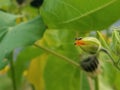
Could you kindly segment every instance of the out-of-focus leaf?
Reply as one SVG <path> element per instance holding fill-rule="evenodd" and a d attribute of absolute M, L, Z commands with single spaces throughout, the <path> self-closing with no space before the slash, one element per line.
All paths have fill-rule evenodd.
<path fill-rule="evenodd" d="M 60 34 L 59 33 L 60 31 L 57 30 L 46 30 L 45 34 L 44 34 L 44 39 L 47 45 L 50 47 L 52 47 L 52 48 L 57 48 L 61 46 L 62 42 L 60 41 Z M 61 32 L 62 33 L 62 32 Z M 64 33 L 65 33 L 65 32 Z M 62 35 L 62 34 L 61 35 Z"/>
<path fill-rule="evenodd" d="M 17 86 L 20 87 L 22 82 L 23 74 L 24 70 L 28 70 L 27 69 L 31 60 L 36 57 L 40 55 L 41 53 L 42 55 L 42 51 L 40 49 L 33 47 L 28 47 L 24 49 L 23 49 L 19 54 L 17 57 L 14 68 L 15 70 L 15 76 L 16 80 L 15 78 Z"/>
<path fill-rule="evenodd" d="M 0 32 L 1 30 L 1 29 L 8 28 L 9 28 L 16 24 L 16 20 L 19 16 L 7 13 L 0 11 Z"/>
<path fill-rule="evenodd" d="M 108 85 L 110 85 L 112 87 L 114 83 L 116 75 L 116 72 L 117 70 L 110 61 L 110 58 L 108 57 L 103 53 L 101 53 L 99 57 L 99 59 L 101 62 L 100 61 L 101 66 L 102 74 L 101 72 L 102 77 L 102 81 L 106 83 L 107 81 Z"/>
<path fill-rule="evenodd" d="M 114 78 L 114 82 L 115 80 L 114 85 L 115 90 L 119 90 L 120 88 L 119 84 L 120 86 L 120 75 L 119 77 L 120 73 L 120 72 L 116 72 L 116 76 Z"/>
<path fill-rule="evenodd" d="M 106 28 L 112 24 L 117 20 L 120 18 L 120 14 L 119 10 L 120 6 L 120 0 L 103 0 L 99 1 L 95 0 L 45 0 L 43 6 L 41 8 L 41 14 L 45 22 L 48 26 L 50 28 L 64 29 L 75 30 L 80 30 L 81 32 L 85 32 L 93 30 L 101 30 Z"/>
<path fill-rule="evenodd" d="M 14 15 L 0 11 L 0 41 L 1 41 L 3 37 L 4 37 L 8 30 L 8 26 L 9 28 L 16 24 L 16 19 L 20 16 Z M 0 3 L 1 3 L 1 2 L 0 1 Z"/>
<path fill-rule="evenodd" d="M 0 8 L 3 7 L 11 5 L 11 4 L 10 0 L 0 0 Z"/>
<path fill-rule="evenodd" d="M 113 31 L 112 36 L 112 44 L 111 42 L 110 46 L 113 52 L 115 52 L 115 49 L 117 42 L 115 35 L 115 31 Z"/>
<path fill-rule="evenodd" d="M 59 30 L 55 31 L 57 30 L 46 30 L 46 32 L 45 32 L 43 37 L 42 40 L 42 45 L 44 45 L 44 46 L 52 49 L 56 51 L 57 52 L 59 52 L 67 56 L 72 59 L 76 59 L 74 60 L 79 59 L 76 61 L 79 61 L 80 57 L 79 58 L 79 54 L 76 48 L 75 47 L 74 43 L 75 39 L 76 32 L 74 31 L 63 30 L 65 31 L 63 32 L 62 32 Z"/>
<path fill-rule="evenodd" d="M 44 77 L 44 69 L 46 65 L 46 61 L 48 57 L 48 54 L 44 53 L 46 54 L 43 54 L 33 59 L 32 60 L 29 67 L 28 72 L 27 78 L 30 83 L 35 87 L 35 90 L 45 90 Z"/>
<path fill-rule="evenodd" d="M 17 25 L 13 27 L 8 27 L 7 29 L 8 31 L 2 40 L 0 44 L 0 68 L 1 70 L 4 66 L 3 65 L 3 63 L 5 63 L 3 60 L 4 57 L 8 54 L 14 49 L 18 47 L 20 47 L 30 45 L 34 43 L 34 42 L 42 37 L 46 27 L 45 26 L 41 18 L 42 17 L 38 17 L 30 21 L 23 23 Z"/>
<path fill-rule="evenodd" d="M 105 81 L 103 82 L 102 80 L 99 85 L 101 87 L 100 90 L 114 90 L 111 86 L 105 83 Z M 115 88 L 115 90 L 116 90 L 116 89 Z"/>
<path fill-rule="evenodd" d="M 114 30 L 112 34 L 113 34 L 113 38 L 114 37 L 112 41 L 115 42 L 113 41 L 117 41 L 120 45 L 120 32 L 116 30 Z"/>
<path fill-rule="evenodd" d="M 102 35 L 98 30 L 97 32 L 97 37 L 100 41 L 103 48 L 104 47 L 107 49 L 109 49 L 109 47 Z"/>
<path fill-rule="evenodd" d="M 120 56 L 119 58 L 120 52 L 120 31 L 118 30 L 120 30 L 119 26 L 118 28 L 114 28 L 114 30 L 112 34 L 112 41 L 110 46 L 111 50 L 117 58 L 116 61 L 120 60 Z M 116 70 L 113 70 L 113 67 L 107 66 L 105 65 L 107 70 L 108 69 L 109 69 L 109 73 L 108 71 L 105 75 L 109 75 L 106 77 L 110 78 L 108 80 L 110 81 L 111 85 L 113 85 L 113 87 L 115 90 L 119 90 L 120 88 L 119 86 L 120 82 L 120 77 L 119 79 L 120 72 Z M 110 76 L 111 76 L 112 77 L 110 77 Z"/>
<path fill-rule="evenodd" d="M 4 68 L 5 69 L 0 70 L 0 75 L 3 75 L 7 73 L 10 68 L 8 65 Z"/>
<path fill-rule="evenodd" d="M 0 31 L 0 42 L 6 34 L 7 32 L 6 28 L 2 29 Z"/>
<path fill-rule="evenodd" d="M 117 55 L 119 55 L 120 53 L 120 36 L 118 31 L 113 31 L 112 36 L 112 41 L 110 47 L 113 52 Z"/>
<path fill-rule="evenodd" d="M 78 69 L 69 63 L 63 60 L 58 57 L 54 56 L 52 56 L 48 58 L 48 61 L 45 68 L 44 75 L 45 82 L 46 88 L 44 89 L 49 90 L 79 90 L 80 88 L 80 73 L 79 69 Z M 79 61 L 79 54 L 76 49 L 74 45 L 74 41 L 75 35 L 76 33 L 73 31 L 64 30 L 64 32 L 53 30 L 46 30 L 46 31 L 43 38 L 42 45 L 44 45 L 44 47 L 50 48 L 50 49 L 55 51 L 56 53 L 60 53 L 60 54 L 72 59 L 77 62 Z M 54 37 L 56 38 L 53 38 Z"/>
<path fill-rule="evenodd" d="M 46 86 L 45 90 L 79 90 L 80 88 L 80 78 L 79 69 L 77 69 L 70 64 L 69 64 L 61 59 L 57 58 L 56 58 L 52 56 L 52 57 L 49 58 L 47 63 L 46 66 L 44 74 L 45 82 Z M 77 78 L 76 76 L 77 74 Z"/>
<path fill-rule="evenodd" d="M 80 80 L 81 80 L 80 83 L 80 90 L 90 90 L 90 86 L 88 80 L 88 76 L 83 72 L 81 72 L 80 77 L 81 75 Z M 89 78 L 90 78 L 90 77 L 89 76 Z M 94 88 L 94 85 L 93 86 Z"/>
<path fill-rule="evenodd" d="M 4 76 L 0 76 L 0 89 L 3 90 L 13 90 L 11 79 L 6 75 L 2 75 Z"/>

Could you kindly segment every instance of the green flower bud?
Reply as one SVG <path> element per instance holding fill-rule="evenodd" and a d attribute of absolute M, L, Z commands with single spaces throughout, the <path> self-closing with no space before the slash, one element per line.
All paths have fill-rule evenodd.
<path fill-rule="evenodd" d="M 92 54 L 96 54 L 101 48 L 101 44 L 98 39 L 97 39 L 93 37 L 87 37 L 83 38 L 79 37 L 81 38 L 76 38 L 75 43 L 75 45 L 80 46 L 81 49 L 88 53 Z"/>

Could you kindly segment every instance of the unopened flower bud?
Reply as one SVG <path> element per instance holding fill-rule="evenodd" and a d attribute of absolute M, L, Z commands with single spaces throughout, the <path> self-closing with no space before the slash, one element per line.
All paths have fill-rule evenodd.
<path fill-rule="evenodd" d="M 100 50 L 101 46 L 101 44 L 98 39 L 97 39 L 93 37 L 87 37 L 83 38 L 76 38 L 75 40 L 75 44 L 76 46 L 80 46 L 81 49 L 86 52 L 91 54 L 95 54 Z"/>

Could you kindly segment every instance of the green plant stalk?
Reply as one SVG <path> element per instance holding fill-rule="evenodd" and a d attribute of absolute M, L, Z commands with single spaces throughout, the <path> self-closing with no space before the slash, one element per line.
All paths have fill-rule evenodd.
<path fill-rule="evenodd" d="M 94 82 L 95 90 L 99 90 L 99 80 L 97 75 L 94 79 Z"/>
<path fill-rule="evenodd" d="M 40 8 L 37 8 L 37 12 L 39 16 L 40 14 Z"/>
<path fill-rule="evenodd" d="M 80 65 L 74 61 L 70 59 L 69 58 L 62 55 L 58 53 L 56 53 L 56 52 L 44 47 L 37 44 L 35 44 L 33 45 L 47 52 L 60 58 L 65 61 L 66 61 L 71 64 L 79 68 L 80 68 Z"/>
<path fill-rule="evenodd" d="M 110 57 L 113 64 L 115 64 L 114 60 L 110 53 L 108 52 L 109 51 L 103 48 L 102 48 L 99 50 L 105 53 Z"/>
<path fill-rule="evenodd" d="M 103 48 L 102 47 L 100 51 L 102 51 L 107 54 L 110 58 L 114 66 L 119 70 L 120 70 L 120 66 L 119 68 L 117 61 L 116 63 L 114 59 L 112 56 L 109 52 L 109 51 Z"/>
<path fill-rule="evenodd" d="M 90 89 L 90 90 L 94 90 L 94 87 L 92 82 L 92 78 L 89 76 L 87 76 L 88 81 Z"/>
<path fill-rule="evenodd" d="M 15 77 L 15 73 L 13 60 L 13 52 L 9 55 L 8 59 L 10 59 L 10 63 L 11 75 L 13 86 L 13 90 L 17 90 Z"/>

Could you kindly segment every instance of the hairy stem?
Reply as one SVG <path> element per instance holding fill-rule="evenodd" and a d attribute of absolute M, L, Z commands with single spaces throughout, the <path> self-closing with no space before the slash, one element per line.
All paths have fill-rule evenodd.
<path fill-rule="evenodd" d="M 44 47 L 37 44 L 34 44 L 35 46 L 51 54 L 60 58 L 65 61 L 66 61 L 71 64 L 75 66 L 80 68 L 80 65 L 74 61 L 69 58 L 62 55 L 56 52 Z"/>

